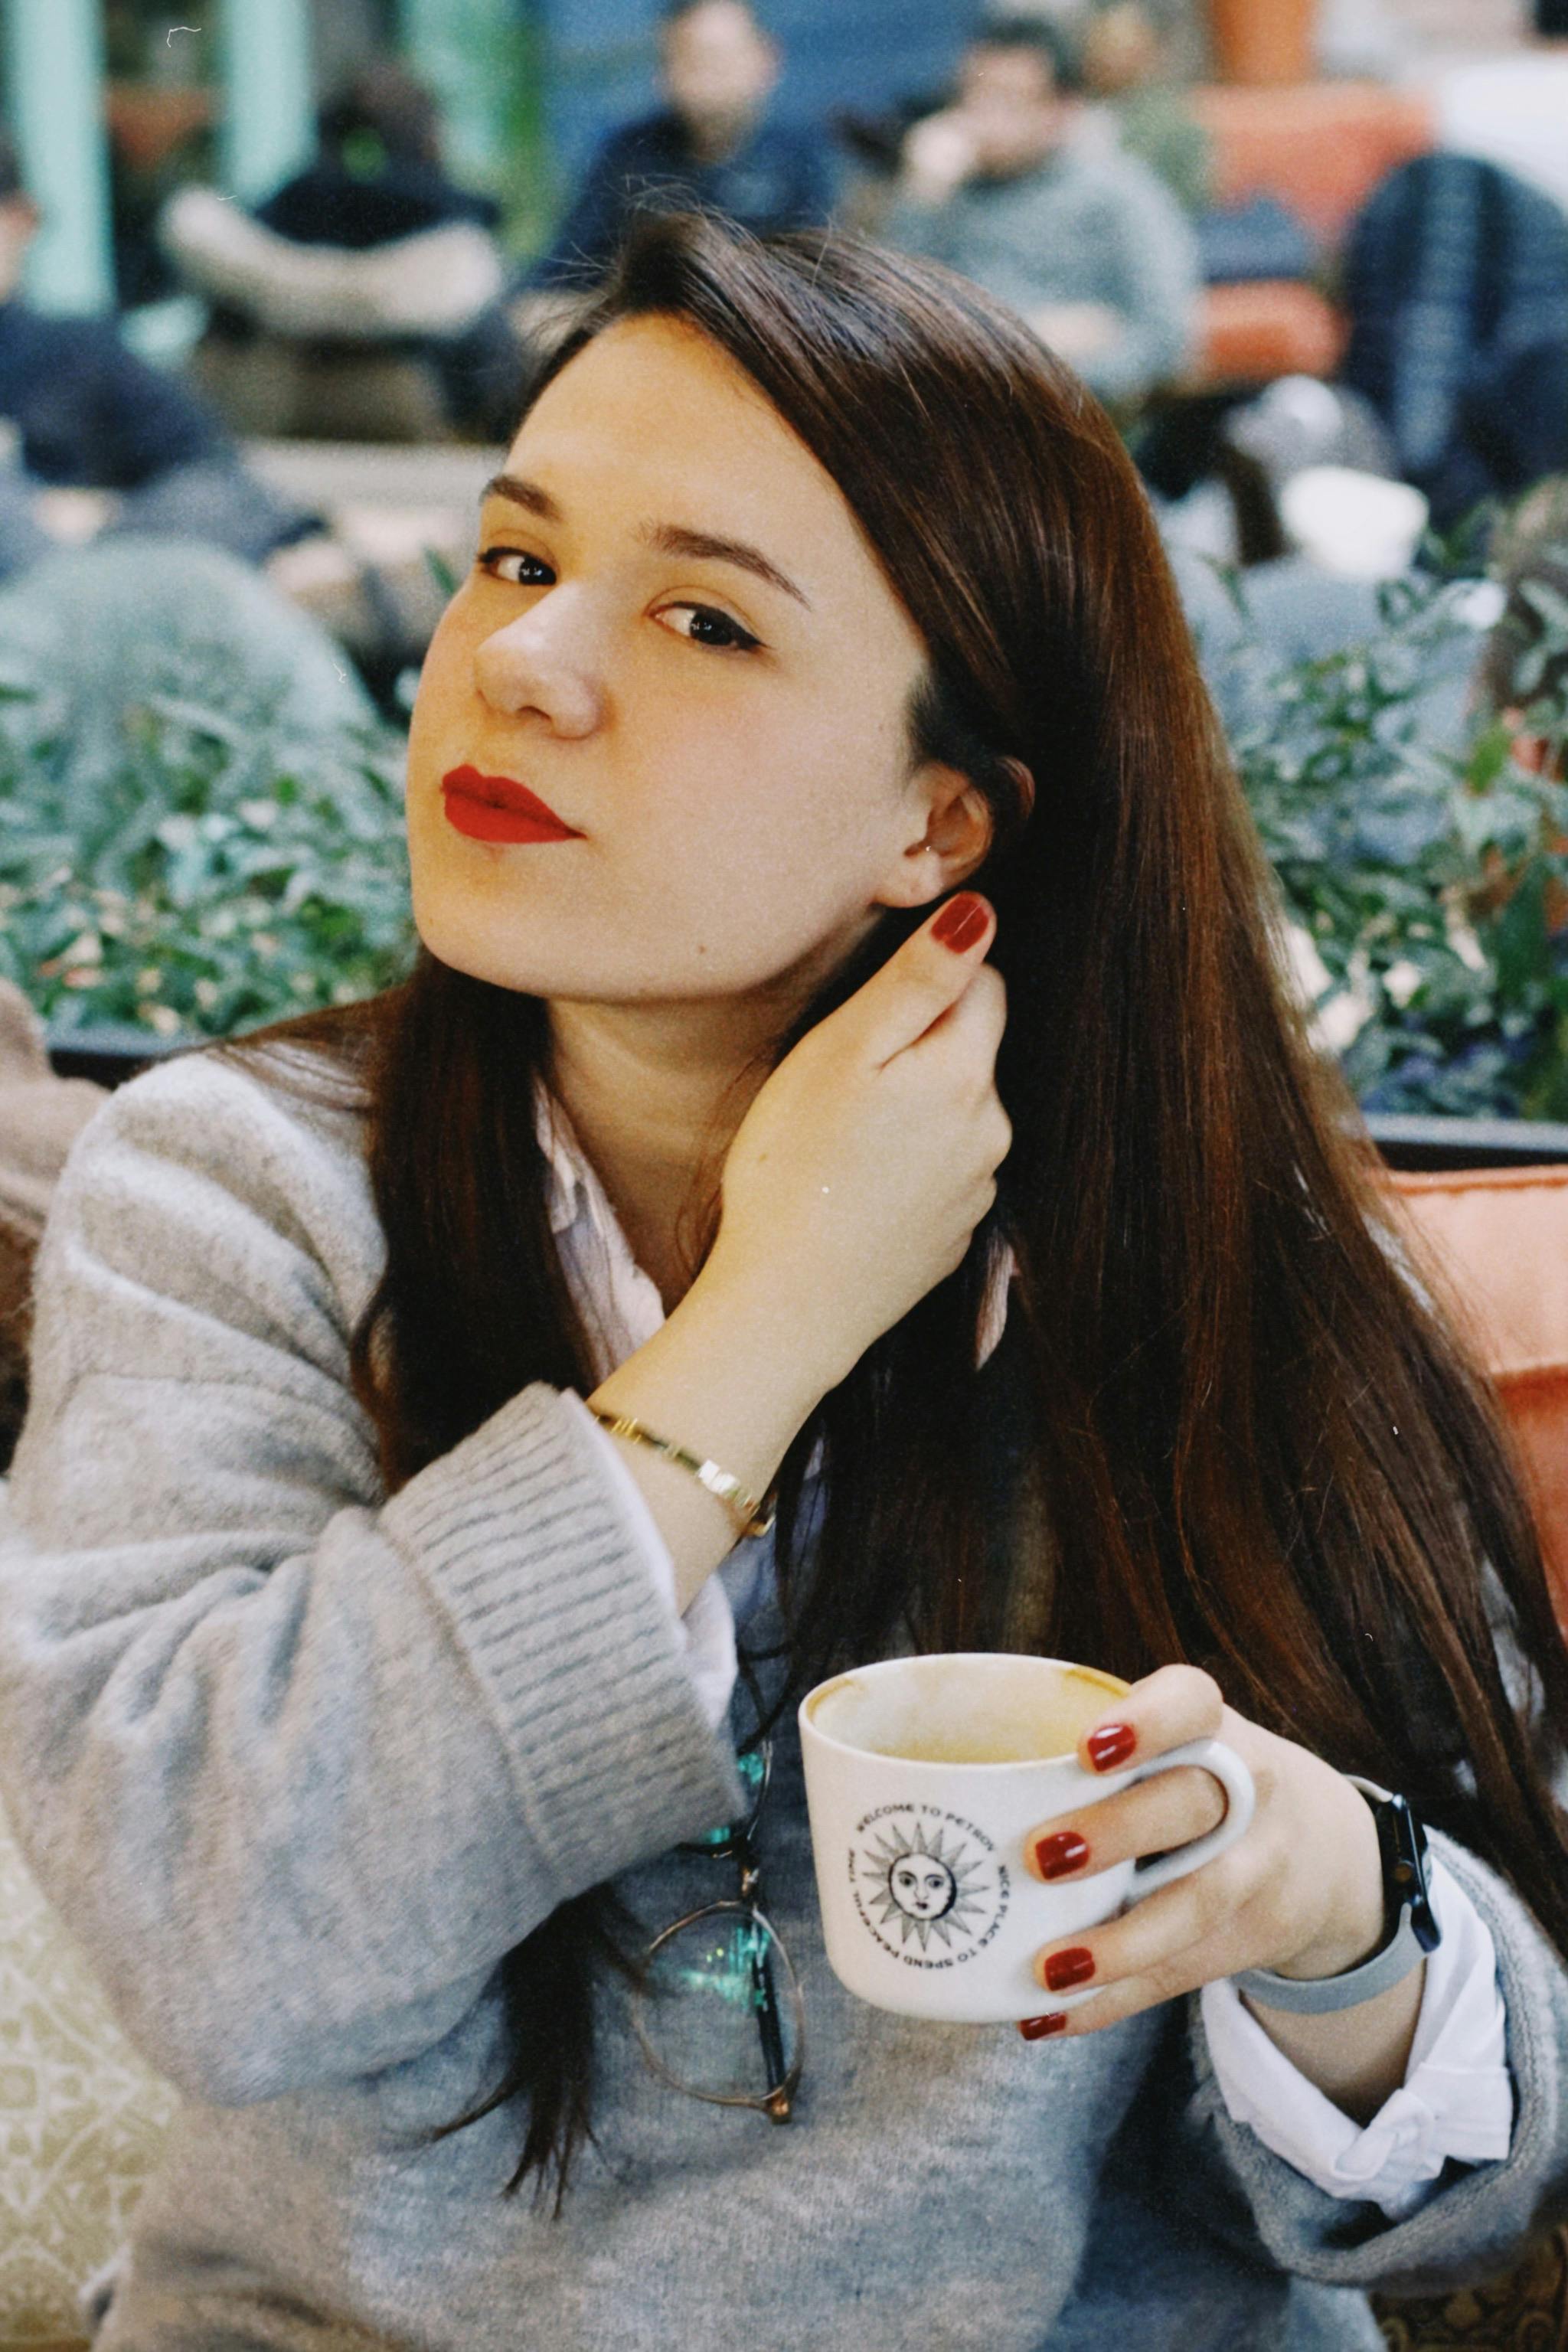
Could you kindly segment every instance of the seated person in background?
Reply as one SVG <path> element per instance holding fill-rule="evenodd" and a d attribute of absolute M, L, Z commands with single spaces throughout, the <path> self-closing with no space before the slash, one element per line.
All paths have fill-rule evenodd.
<path fill-rule="evenodd" d="M 956 102 L 914 124 L 905 141 L 900 186 L 883 231 L 888 242 L 947 264 L 1022 313 L 1044 341 L 1104 398 L 1130 404 L 1182 370 L 1193 341 L 1199 279 L 1194 235 L 1174 199 L 1147 166 L 1121 152 L 1100 152 L 1083 135 L 1078 61 L 1055 26 L 1033 19 L 1000 17 L 982 26 L 961 62 Z"/>
<path fill-rule="evenodd" d="M 403 552 L 343 543 L 333 532 L 340 521 L 281 497 L 250 465 L 219 417 L 178 378 L 149 365 L 121 343 L 112 318 L 58 318 L 37 313 L 14 293 L 39 215 L 22 187 L 15 152 L 0 135 L 0 583 L 23 580 L 35 613 L 48 593 L 38 567 L 68 545 L 158 540 L 161 563 L 181 543 L 221 551 L 264 573 L 274 588 L 330 631 L 378 685 L 422 655 L 443 604 L 420 544 Z M 16 630 L 14 612 L 0 638 L 8 648 Z"/>
<path fill-rule="evenodd" d="M 552 309 L 536 299 L 547 289 L 569 289 L 592 280 L 606 269 L 637 208 L 699 209 L 721 213 L 759 235 L 824 225 L 832 208 L 832 178 L 826 142 L 816 131 L 772 120 L 766 110 L 781 69 L 781 55 L 744 0 L 667 0 L 660 18 L 659 76 L 664 102 L 658 111 L 616 131 L 601 146 L 549 251 L 528 270 L 523 280 L 524 318 Z"/>
<path fill-rule="evenodd" d="M 24 185 L 16 151 L 0 132 L 0 576 L 24 569 L 56 541 L 105 519 L 95 509 L 113 502 L 116 529 L 153 529 L 206 541 L 257 563 L 318 528 L 318 519 L 279 499 L 247 467 L 220 419 L 178 379 L 146 363 L 125 347 L 112 317 L 56 317 L 35 310 L 18 294 L 24 261 L 41 216 Z"/>
<path fill-rule="evenodd" d="M 1087 94 L 1102 109 L 1124 152 L 1142 162 L 1164 183 L 1190 217 L 1199 217 L 1212 204 L 1212 156 L 1210 138 L 1171 77 L 1162 26 L 1142 0 L 1109 0 L 1089 16 L 1082 30 L 1082 69 Z"/>
<path fill-rule="evenodd" d="M 1342 381 L 1368 400 L 1387 429 L 1400 470 L 1429 500 L 1434 528 L 1447 535 L 1465 526 L 1492 500 L 1513 501 L 1547 476 L 1568 469 L 1568 214 L 1522 178 L 1477 156 L 1433 151 L 1400 165 L 1383 179 L 1352 224 L 1344 245 L 1340 294 L 1351 330 L 1341 368 Z"/>
<path fill-rule="evenodd" d="M 1082 70 L 1089 104 L 1083 127 L 1086 145 L 1096 137 L 1145 164 L 1168 188 L 1195 228 L 1201 275 L 1209 284 L 1314 277 L 1321 263 L 1317 240 L 1304 221 L 1276 195 L 1259 190 L 1217 202 L 1213 142 L 1174 72 L 1170 0 L 1103 0 L 1081 24 Z"/>
<path fill-rule="evenodd" d="M 494 235 L 500 211 L 494 199 L 456 185 L 442 165 L 438 112 L 429 90 L 395 63 L 379 59 L 363 68 L 318 117 L 319 155 L 248 214 L 209 189 L 184 189 L 163 213 L 163 240 L 188 283 L 216 306 L 197 365 L 248 430 L 277 433 L 321 430 L 321 363 L 327 360 L 341 378 L 327 397 L 348 404 L 331 427 L 352 436 L 422 438 L 433 432 L 504 441 L 521 393 L 521 352 L 500 300 L 506 271 Z M 402 362 L 401 429 L 384 362 L 390 355 Z M 354 414 L 355 372 L 363 416 Z"/>

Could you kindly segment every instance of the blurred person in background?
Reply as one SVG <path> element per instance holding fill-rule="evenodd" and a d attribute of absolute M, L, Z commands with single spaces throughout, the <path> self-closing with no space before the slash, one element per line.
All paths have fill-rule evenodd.
<path fill-rule="evenodd" d="M 768 108 L 782 68 L 781 52 L 744 0 L 665 0 L 659 32 L 660 108 L 611 134 L 595 155 L 575 201 L 546 254 L 528 269 L 522 282 L 526 317 L 547 315 L 550 306 L 526 298 L 585 285 L 605 273 L 639 208 L 719 212 L 758 235 L 826 225 L 833 206 L 833 180 L 828 142 L 812 127 L 775 120 Z"/>
<path fill-rule="evenodd" d="M 888 243 L 945 263 L 1020 312 L 1056 353 L 1075 367 L 1101 399 L 1129 405 L 1182 370 L 1193 342 L 1199 282 L 1195 238 L 1176 200 L 1144 163 L 1084 135 L 1079 61 L 1058 26 L 1032 18 L 1002 16 L 981 26 L 961 62 L 955 102 L 915 123 L 905 138 L 899 184 L 883 231 Z"/>
<path fill-rule="evenodd" d="M 1166 185 L 1190 217 L 1201 215 L 1212 203 L 1212 142 L 1172 74 L 1165 29 L 1159 16 L 1141 0 L 1110 0 L 1089 16 L 1082 31 L 1082 68 L 1086 94 L 1104 110 L 1123 151 L 1146 164 Z"/>
<path fill-rule="evenodd" d="M 14 582 L 37 616 L 54 609 L 58 584 L 61 619 L 53 674 L 66 685 L 87 654 L 68 625 L 85 575 L 57 564 L 65 551 L 137 540 L 136 562 L 117 560 L 107 573 L 146 614 L 177 609 L 187 580 L 201 580 L 236 625 L 258 610 L 240 567 L 251 567 L 280 598 L 304 610 L 350 652 L 376 691 L 388 692 L 398 669 L 421 655 L 444 601 L 423 557 L 377 562 L 338 543 L 326 516 L 281 496 L 253 467 L 215 409 L 177 377 L 147 364 L 122 343 L 113 317 L 56 317 L 34 311 L 16 292 L 40 213 L 24 187 L 14 147 L 0 133 L 0 582 Z M 9 653 L 19 644 L 21 603 L 14 597 L 0 610 L 0 649 Z M 226 568 L 211 561 L 214 551 L 239 560 Z"/>
<path fill-rule="evenodd" d="M 124 345 L 113 317 L 53 317 L 31 309 L 19 291 L 27 249 L 39 225 L 40 212 L 25 187 L 16 150 L 0 132 L 0 577 L 22 570 L 60 541 L 103 530 L 163 531 L 217 546 L 256 563 L 320 528 L 320 519 L 281 499 L 245 465 L 241 453 L 217 415 L 182 382 L 141 360 Z"/>
<path fill-rule="evenodd" d="M 1368 401 L 1386 428 L 1401 473 L 1429 499 L 1433 526 L 1447 534 L 1479 516 L 1489 501 L 1514 499 L 1548 475 L 1568 469 L 1568 214 L 1537 188 L 1494 163 L 1468 155 L 1439 152 L 1421 155 L 1388 173 L 1352 224 L 1342 256 L 1342 298 L 1352 327 L 1341 371 L 1342 382 Z"/>
<path fill-rule="evenodd" d="M 237 425 L 255 433 L 312 433 L 378 439 L 507 438 L 521 390 L 522 354 L 500 301 L 506 269 L 495 238 L 500 205 L 452 181 L 442 161 L 439 114 L 431 92 L 396 63 L 380 58 L 363 68 L 319 114 L 317 157 L 249 213 L 206 188 L 182 190 L 163 214 L 163 240 L 188 283 L 215 307 L 195 365 Z"/>
<path fill-rule="evenodd" d="M 1317 242 L 1303 220 L 1275 194 L 1259 189 L 1216 202 L 1214 144 L 1175 69 L 1170 0 L 1106 0 L 1082 21 L 1082 68 L 1087 98 L 1085 140 L 1097 136 L 1147 165 L 1170 191 L 1194 226 L 1202 278 L 1211 284 L 1265 279 L 1311 279 L 1321 267 Z"/>

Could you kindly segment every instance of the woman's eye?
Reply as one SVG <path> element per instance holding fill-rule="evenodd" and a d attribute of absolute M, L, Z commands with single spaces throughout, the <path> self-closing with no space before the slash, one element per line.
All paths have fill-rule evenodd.
<path fill-rule="evenodd" d="M 534 556 L 515 549 L 495 548 L 484 551 L 479 558 L 479 566 L 492 577 L 515 585 L 547 585 L 554 577 L 549 566 Z"/>
<path fill-rule="evenodd" d="M 679 627 L 677 633 L 690 641 L 718 650 L 748 651 L 757 646 L 761 641 L 721 609 L 699 604 L 687 604 L 666 607 L 668 613 L 681 616 L 691 625 Z"/>

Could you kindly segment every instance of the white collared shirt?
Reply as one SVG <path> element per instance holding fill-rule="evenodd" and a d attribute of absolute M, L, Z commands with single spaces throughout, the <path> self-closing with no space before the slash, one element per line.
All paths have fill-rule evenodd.
<path fill-rule="evenodd" d="M 1293 2065 L 1251 2014 L 1228 1978 L 1205 1984 L 1199 2001 L 1212 2063 L 1227 2108 L 1271 2149 L 1332 2196 L 1375 2201 L 1391 2220 L 1404 2220 L 1427 2199 L 1448 2158 L 1468 2162 L 1500 2160 L 1509 2153 L 1514 2112 L 1513 2088 L 1505 2056 L 1505 2020 L 1491 1934 L 1464 1890 L 1435 1854 L 1429 1864 L 1430 1890 L 1443 1940 L 1426 1962 L 1422 2003 L 1405 2080 L 1365 2126 L 1360 2126 Z M 536 1079 L 536 1129 L 551 1171 L 550 1219 L 565 1270 L 588 1328 L 600 1380 L 654 1335 L 667 1318 L 658 1286 L 636 1262 L 596 1172 L 574 1135 L 563 1108 Z M 739 1542 L 720 1573 L 710 1577 L 682 1619 L 693 1678 L 709 1719 L 716 1727 L 727 1711 L 736 1671 L 734 1617 L 726 1584 L 736 1590 L 764 1572 L 771 1559 L 771 1538 Z M 600 1448 L 644 1547 L 650 1576 L 674 1612 L 676 1575 L 668 1547 L 616 1444 L 573 1391 L 567 1391 L 585 1429 Z M 1011 1263 L 1004 1261 L 986 1303 L 976 1357 L 983 1363 L 1002 1332 Z"/>

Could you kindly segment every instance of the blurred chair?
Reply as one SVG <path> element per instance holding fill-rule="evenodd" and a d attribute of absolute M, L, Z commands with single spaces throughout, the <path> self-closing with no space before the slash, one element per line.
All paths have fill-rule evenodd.
<path fill-rule="evenodd" d="M 1289 375 L 1331 376 L 1339 365 L 1346 337 L 1341 314 L 1315 287 L 1296 280 L 1261 279 L 1208 285 L 1201 297 L 1199 375 L 1205 383 L 1268 383 Z"/>
<path fill-rule="evenodd" d="M 123 2242 L 134 2208 L 157 2163 L 163 2135 L 180 2102 L 176 2090 L 147 2067 L 116 2026 L 94 1977 L 36 1885 L 0 1806 L 0 2352 L 77 2352 L 89 2341 L 79 2297 Z"/>
<path fill-rule="evenodd" d="M 1429 105 L 1424 96 L 1363 82 L 1307 82 L 1292 87 L 1204 86 L 1191 92 L 1192 109 L 1210 137 L 1215 200 L 1231 206 L 1262 195 L 1276 199 L 1332 254 L 1353 215 L 1387 172 L 1431 147 L 1434 134 Z M 1210 286 L 1204 296 L 1200 374 L 1205 383 L 1262 383 L 1288 373 L 1332 374 L 1344 344 L 1344 324 L 1334 304 L 1316 287 L 1282 278 Z"/>
<path fill-rule="evenodd" d="M 1193 108 L 1211 137 L 1216 200 L 1231 204 L 1262 193 L 1277 196 L 1329 249 L 1335 246 L 1364 201 L 1393 169 L 1432 148 L 1435 135 L 1430 102 L 1424 94 L 1363 82 L 1311 82 L 1294 87 L 1204 86 L 1191 92 Z"/>
<path fill-rule="evenodd" d="M 1470 1333 L 1473 1346 L 1490 1370 L 1529 1475 L 1560 1620 L 1568 1639 L 1568 1165 L 1397 1173 L 1391 1182 Z"/>

